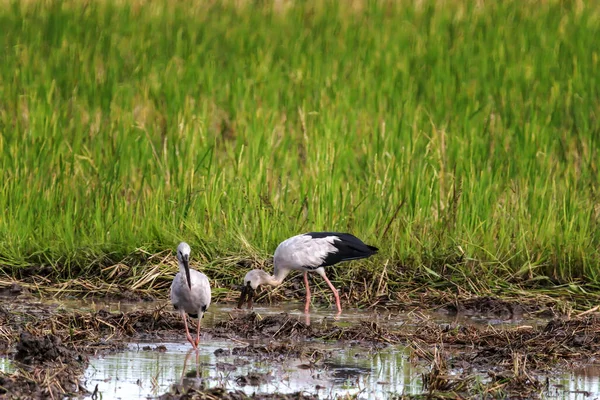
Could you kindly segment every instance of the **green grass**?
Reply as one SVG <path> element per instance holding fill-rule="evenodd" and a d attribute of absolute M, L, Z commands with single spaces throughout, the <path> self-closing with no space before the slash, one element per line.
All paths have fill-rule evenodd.
<path fill-rule="evenodd" d="M 147 255 L 174 248 L 180 239 L 190 242 L 195 257 L 221 285 L 239 281 L 245 270 L 232 268 L 237 257 L 266 258 L 284 238 L 310 230 L 348 231 L 381 248 L 381 255 L 333 274 L 339 284 L 362 281 L 361 275 L 380 276 L 385 267 L 391 289 L 419 275 L 437 282 L 470 282 L 475 293 L 481 281 L 488 287 L 574 282 L 600 283 L 600 65 L 600 5 L 593 2 L 563 1 L 525 2 L 518 0 L 498 2 L 445 1 L 401 2 L 354 1 L 354 5 L 325 1 L 258 3 L 252 6 L 227 3 L 181 1 L 107 2 L 58 1 L 3 2 L 0 8 L 0 263 L 5 274 L 18 277 L 28 266 L 50 266 L 53 279 L 104 275 L 100 267 L 124 263 L 131 267 L 128 276 L 140 274 Z"/>

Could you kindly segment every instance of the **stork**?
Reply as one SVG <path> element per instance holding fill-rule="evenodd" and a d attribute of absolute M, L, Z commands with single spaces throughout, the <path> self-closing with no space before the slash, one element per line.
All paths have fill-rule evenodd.
<path fill-rule="evenodd" d="M 325 268 L 343 261 L 360 259 L 369 257 L 377 252 L 378 248 L 366 244 L 356 237 L 348 233 L 326 232 L 311 232 L 294 236 L 280 243 L 275 252 L 273 261 L 274 265 L 274 275 L 270 275 L 263 270 L 255 269 L 248 272 L 244 278 L 240 298 L 238 302 L 238 308 L 242 308 L 244 303 L 248 303 L 248 309 L 252 308 L 255 290 L 261 285 L 277 286 L 281 284 L 287 275 L 294 270 L 303 272 L 306 289 L 306 295 L 305 312 L 309 312 L 311 294 L 308 279 L 308 272 L 316 272 L 321 275 L 333 293 L 336 303 L 338 314 L 341 313 L 341 306 L 338 292 L 325 274 Z"/>
<path fill-rule="evenodd" d="M 209 281 L 206 275 L 198 271 L 189 268 L 189 261 L 191 250 L 189 245 L 182 241 L 177 248 L 177 257 L 179 266 L 179 270 L 172 282 L 170 297 L 174 308 L 179 311 L 183 319 L 186 332 L 187 340 L 191 343 L 193 348 L 196 350 L 200 339 L 200 328 L 203 315 L 209 307 L 211 300 L 211 290 Z M 196 340 L 192 338 L 189 331 L 187 321 L 187 315 L 192 318 L 198 318 Z"/>

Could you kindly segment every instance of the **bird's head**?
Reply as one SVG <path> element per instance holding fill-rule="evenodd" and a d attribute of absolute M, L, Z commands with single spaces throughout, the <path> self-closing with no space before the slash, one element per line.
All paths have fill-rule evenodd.
<path fill-rule="evenodd" d="M 241 294 L 238 303 L 238 308 L 242 308 L 245 302 L 248 304 L 247 308 L 251 309 L 253 305 L 253 301 L 256 288 L 265 281 L 265 280 L 269 275 L 265 272 L 256 268 L 255 270 L 250 271 L 245 275 L 241 289 Z"/>
<path fill-rule="evenodd" d="M 191 250 L 190 246 L 186 242 L 181 242 L 177 248 L 177 256 L 179 263 L 180 267 L 183 266 L 185 273 L 187 281 L 188 286 L 191 291 L 191 283 L 189 267 L 189 261 Z"/>

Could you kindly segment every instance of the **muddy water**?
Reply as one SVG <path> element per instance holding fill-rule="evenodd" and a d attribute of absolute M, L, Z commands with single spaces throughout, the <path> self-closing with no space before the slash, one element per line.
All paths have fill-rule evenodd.
<path fill-rule="evenodd" d="M 179 385 L 209 388 L 218 387 L 251 393 L 292 393 L 300 391 L 324 398 L 333 398 L 337 396 L 354 395 L 361 399 L 388 398 L 392 394 L 423 394 L 422 373 L 429 371 L 429 365 L 412 361 L 410 351 L 400 346 L 392 346 L 379 350 L 342 343 L 324 343 L 313 340 L 306 342 L 307 347 L 328 351 L 328 356 L 312 365 L 308 359 L 290 358 L 279 361 L 266 361 L 255 355 L 251 356 L 234 355 L 229 351 L 236 347 L 243 347 L 251 343 L 232 336 L 230 339 L 214 338 L 207 333 L 203 335 L 198 355 L 191 351 L 182 331 L 178 343 L 129 343 L 127 351 L 91 359 L 83 383 L 92 392 L 97 388 L 103 399 L 142 399 L 158 397 Z M 547 377 L 549 382 L 544 398 L 577 399 L 596 398 L 600 396 L 600 366 L 591 365 L 586 368 L 573 371 L 563 370 L 549 376 L 537 376 L 544 382 Z M 308 322 L 320 323 L 324 320 L 343 326 L 357 324 L 360 320 L 376 321 L 382 325 L 409 325 L 415 321 L 405 313 L 383 314 L 360 310 L 347 310 L 338 318 L 330 309 L 315 309 Z M 166 303 L 88 301 L 59 303 L 58 307 L 94 311 L 100 310 L 129 312 L 139 309 L 153 310 Z M 477 317 L 454 317 L 433 313 L 419 313 L 419 318 L 427 318 L 441 324 L 450 323 L 485 325 L 491 324 L 500 327 L 546 324 L 545 320 L 493 320 Z M 230 306 L 213 305 L 202 323 L 208 327 L 225 320 L 239 313 Z M 305 316 L 300 303 L 289 303 L 282 307 L 258 307 L 253 310 L 263 316 L 286 312 L 302 320 Z M 0 357 L 0 371 L 10 372 L 13 368 L 8 359 Z M 483 372 L 480 379 L 486 380 Z"/>
<path fill-rule="evenodd" d="M 7 372 L 11 372 L 13 371 L 13 367 L 11 361 L 6 357 L 0 357 L 0 371 Z"/>
<path fill-rule="evenodd" d="M 210 341 L 203 344 L 197 356 L 186 344 L 163 343 L 163 352 L 152 350 L 143 350 L 136 344 L 131 345 L 128 351 L 92 361 L 85 375 L 85 385 L 92 390 L 97 385 L 104 398 L 141 399 L 166 393 L 173 385 L 182 383 L 186 386 L 222 387 L 244 391 L 248 395 L 255 393 L 292 393 L 300 391 L 319 395 L 324 398 L 333 398 L 338 395 L 359 394 L 361 398 L 387 398 L 390 392 L 415 394 L 421 392 L 420 372 L 410 364 L 406 353 L 401 349 L 394 349 L 378 355 L 370 354 L 367 349 L 328 348 L 336 352 L 334 356 L 319 366 L 311 366 L 304 360 L 290 359 L 281 363 L 264 362 L 252 358 L 229 355 L 215 357 L 216 349 L 228 349 L 240 345 L 229 341 Z"/>
<path fill-rule="evenodd" d="M 178 343 L 148 344 L 131 344 L 126 352 L 112 355 L 92 361 L 85 375 L 84 384 L 91 392 L 97 386 L 104 399 L 143 399 L 156 397 L 171 390 L 177 385 L 188 387 L 223 387 L 233 390 L 240 390 L 249 395 L 256 393 L 292 393 L 300 391 L 326 399 L 355 394 L 359 399 L 388 398 L 393 394 L 423 394 L 421 375 L 427 368 L 413 366 L 408 360 L 408 354 L 404 349 L 396 347 L 375 354 L 364 348 L 352 348 L 328 347 L 336 354 L 321 365 L 312 367 L 302 360 L 293 359 L 277 364 L 256 360 L 252 358 L 228 355 L 216 357 L 216 349 L 230 349 L 240 344 L 229 341 L 205 341 L 198 354 L 189 350 L 188 344 Z M 549 378 L 549 388 L 542 398 L 555 399 L 594 399 L 600 395 L 599 365 L 570 372 L 560 372 Z M 252 374 L 256 376 L 256 383 L 251 380 Z M 163 346 L 161 351 L 157 351 L 157 346 Z"/>
<path fill-rule="evenodd" d="M 304 302 L 288 302 L 273 306 L 255 306 L 252 310 L 263 316 L 279 314 L 284 312 L 306 322 L 328 320 L 334 321 L 341 326 L 354 324 L 363 320 L 375 321 L 389 327 L 403 325 L 412 321 L 407 312 L 383 313 L 378 313 L 371 310 L 345 309 L 340 316 L 336 316 L 333 309 L 313 308 L 308 320 L 305 320 L 306 316 L 303 310 Z M 83 300 L 63 300 L 56 302 L 56 307 L 67 309 L 76 309 L 80 311 L 94 311 L 105 310 L 111 312 L 130 312 L 138 310 L 152 310 L 165 305 L 167 310 L 172 310 L 171 306 L 164 301 L 135 302 L 91 299 Z M 480 326 L 493 325 L 499 328 L 505 328 L 517 326 L 530 326 L 534 327 L 547 324 L 548 320 L 543 318 L 528 319 L 524 318 L 512 319 L 495 319 L 476 315 L 472 316 L 450 316 L 445 313 L 427 312 L 418 311 L 419 315 L 440 324 L 451 323 Z M 232 305 L 213 304 L 203 318 L 203 325 L 212 326 L 217 322 L 232 315 L 236 315 L 241 312 Z"/>
<path fill-rule="evenodd" d="M 596 399 L 600 398 L 600 365 L 589 365 L 589 366 L 568 372 L 560 371 L 555 375 L 549 378 L 550 382 L 547 398 L 570 399 Z"/>
<path fill-rule="evenodd" d="M 327 360 L 311 365 L 309 360 L 293 358 L 275 363 L 248 356 L 232 356 L 229 350 L 248 344 L 237 340 L 216 339 L 203 335 L 198 356 L 190 348 L 182 332 L 180 343 L 131 343 L 126 351 L 92 360 L 85 376 L 85 385 L 92 392 L 97 385 L 104 399 L 144 399 L 168 392 L 175 385 L 213 387 L 218 386 L 242 391 L 249 395 L 253 393 L 294 393 L 300 391 L 318 395 L 322 398 L 333 398 L 339 395 L 359 394 L 361 398 L 386 398 L 391 393 L 418 394 L 421 390 L 421 375 L 423 371 L 409 362 L 409 352 L 403 347 L 388 348 L 383 352 L 376 352 L 366 347 L 329 344 L 310 343 L 311 347 L 322 349 L 331 353 Z M 327 318 L 342 326 L 373 318 L 372 312 L 357 310 L 348 310 L 338 317 L 328 310 L 318 310 L 310 314 L 310 321 L 319 322 Z M 229 306 L 213 305 L 203 320 L 203 326 L 210 326 L 240 312 Z M 303 305 L 291 303 L 283 307 L 256 307 L 254 311 L 264 316 L 286 312 L 303 320 L 306 316 L 300 310 Z M 113 309 L 125 307 L 129 311 L 134 307 L 145 307 L 142 303 L 133 304 L 109 305 Z M 98 304 L 90 307 L 94 309 L 106 305 Z M 150 309 L 157 304 L 146 304 Z"/>
<path fill-rule="evenodd" d="M 174 389 L 178 385 L 209 388 L 217 386 L 242 391 L 249 395 L 253 393 L 286 393 L 303 392 L 317 395 L 321 398 L 334 398 L 338 396 L 355 395 L 360 399 L 387 398 L 394 394 L 423 394 L 421 374 L 428 371 L 428 366 L 409 362 L 410 351 L 400 346 L 393 346 L 377 351 L 361 346 L 350 347 L 346 344 L 316 343 L 312 341 L 308 345 L 332 352 L 331 356 L 321 363 L 311 366 L 309 360 L 291 358 L 283 362 L 269 362 L 250 356 L 233 356 L 227 350 L 246 345 L 238 340 L 215 339 L 203 335 L 201 348 L 197 356 L 186 342 L 182 333 L 180 343 L 131 343 L 126 352 L 92 360 L 85 376 L 85 384 L 92 392 L 97 385 L 104 399 L 143 399 L 160 395 Z M 600 395 L 600 367 L 591 366 L 577 371 L 559 371 L 548 378 L 549 388 L 544 397 L 564 399 L 595 398 Z M 410 324 L 411 319 L 402 313 L 386 316 L 363 310 L 346 310 L 338 317 L 328 309 L 315 309 L 310 316 L 310 321 L 330 320 L 342 326 L 375 319 L 386 325 Z M 453 323 L 483 325 L 491 324 L 500 327 L 546 324 L 546 320 L 497 320 L 475 317 L 449 317 L 443 314 L 422 314 L 439 323 Z M 264 316 L 286 312 L 300 319 L 306 318 L 300 303 L 289 303 L 279 307 L 258 307 L 253 310 Z M 204 326 L 211 326 L 239 312 L 230 306 L 214 305 L 203 321 Z M 128 311 L 141 307 L 154 308 L 156 304 L 99 304 L 92 306 L 106 309 Z"/>

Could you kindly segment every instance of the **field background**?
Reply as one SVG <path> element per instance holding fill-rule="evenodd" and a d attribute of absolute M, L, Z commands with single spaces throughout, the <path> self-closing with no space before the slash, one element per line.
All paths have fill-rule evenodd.
<path fill-rule="evenodd" d="M 295 234 L 316 230 L 348 231 L 381 249 L 380 255 L 330 272 L 337 287 L 364 289 L 361 295 L 370 300 L 384 293 L 391 297 L 411 283 L 476 294 L 533 289 L 583 295 L 600 284 L 600 67 L 600 3 L 579 1 L 305 1 L 65 1 L 1 2 L 0 13 L 0 270 L 6 283 L 18 278 L 33 285 L 60 284 L 61 291 L 127 287 L 164 294 L 176 269 L 171 252 L 181 239 L 191 243 L 195 265 L 212 277 L 218 298 L 239 283 L 249 264 L 263 265 L 280 241 Z"/>

